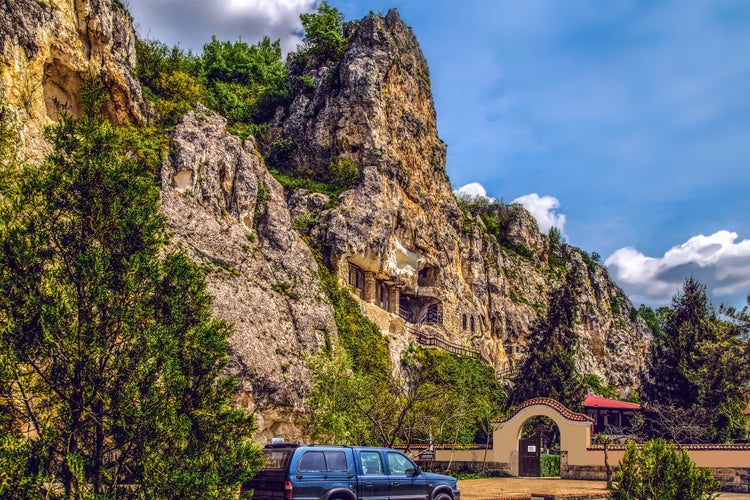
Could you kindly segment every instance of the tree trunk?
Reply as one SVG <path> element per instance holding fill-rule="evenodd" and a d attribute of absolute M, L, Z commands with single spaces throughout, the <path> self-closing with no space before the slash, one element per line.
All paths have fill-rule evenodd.
<path fill-rule="evenodd" d="M 607 490 L 611 490 L 613 486 L 613 471 L 608 459 L 608 449 L 609 443 L 605 441 L 603 445 L 604 447 L 604 456 L 606 476 L 606 486 Z"/>

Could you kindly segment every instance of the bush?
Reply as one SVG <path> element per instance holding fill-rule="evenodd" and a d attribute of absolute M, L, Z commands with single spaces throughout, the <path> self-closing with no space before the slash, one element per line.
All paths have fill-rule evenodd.
<path fill-rule="evenodd" d="M 657 439 L 644 443 L 640 451 L 634 441 L 629 441 L 622 461 L 616 469 L 615 485 L 611 497 L 615 500 L 655 499 L 664 500 L 698 500 L 715 498 L 713 494 L 719 485 L 708 469 L 696 467 L 685 450 L 679 450 L 672 444 L 663 439 Z"/>
<path fill-rule="evenodd" d="M 355 162 L 351 160 L 343 158 L 337 158 L 330 161 L 326 175 L 327 179 L 323 179 L 336 185 L 344 187 L 353 187 L 358 183 L 361 175 L 359 168 Z"/>
<path fill-rule="evenodd" d="M 343 54 L 348 43 L 348 38 L 344 36 L 343 31 L 344 15 L 337 8 L 331 7 L 323 0 L 318 7 L 317 12 L 299 15 L 305 33 L 303 41 L 303 52 L 329 60 L 338 60 Z"/>
<path fill-rule="evenodd" d="M 541 454 L 540 459 L 540 477 L 555 477 L 560 476 L 560 455 L 554 454 Z"/>

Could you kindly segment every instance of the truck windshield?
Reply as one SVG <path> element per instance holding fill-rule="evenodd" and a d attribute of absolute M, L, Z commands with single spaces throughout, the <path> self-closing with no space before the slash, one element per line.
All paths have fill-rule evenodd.
<path fill-rule="evenodd" d="M 264 457 L 266 461 L 264 469 L 286 470 L 288 464 L 294 450 L 294 448 L 268 448 L 263 450 Z"/>

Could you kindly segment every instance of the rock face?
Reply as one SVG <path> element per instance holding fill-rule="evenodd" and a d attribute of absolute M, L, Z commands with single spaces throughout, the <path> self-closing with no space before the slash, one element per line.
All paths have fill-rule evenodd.
<path fill-rule="evenodd" d="M 170 153 L 161 170 L 162 209 L 173 235 L 172 243 L 205 268 L 216 314 L 234 325 L 231 371 L 241 380 L 236 403 L 256 413 L 261 442 L 277 436 L 304 441 L 305 397 L 311 385 L 305 359 L 320 350 L 328 336 L 336 335 L 332 305 L 321 288 L 316 261 L 300 233 L 314 241 L 341 281 L 360 299 L 362 309 L 388 337 L 394 362 L 415 338 L 414 328 L 476 351 L 499 370 L 519 365 L 530 330 L 547 309 L 550 297 L 564 280 L 564 268 L 578 275 L 583 285 L 577 328 L 583 353 L 581 368 L 625 389 L 636 385 L 649 343 L 646 325 L 632 313 L 632 306 L 602 268 L 581 251 L 565 244 L 551 245 L 548 237 L 540 233 L 532 216 L 520 207 L 509 207 L 504 217 L 501 238 L 457 203 L 445 171 L 446 145 L 438 138 L 427 65 L 413 33 L 393 10 L 385 17 L 372 15 L 344 27 L 350 42 L 340 62 L 305 65 L 301 58 L 289 58 L 291 78 L 305 77 L 316 85 L 301 92 L 269 124 L 265 141 L 293 141 L 296 152 L 286 159 L 291 170 L 321 170 L 340 162 L 356 166 L 362 176 L 356 186 L 331 201 L 327 195 L 302 191 L 287 193 L 269 172 L 256 145 L 228 133 L 225 120 L 201 106 L 186 115 L 173 132 Z M 32 161 L 46 152 L 40 130 L 62 110 L 78 113 L 80 85 L 88 74 L 100 77 L 109 92 L 108 114 L 114 123 L 141 123 L 150 112 L 132 75 L 134 64 L 134 36 L 130 16 L 117 0 L 4 0 L 0 5 L 0 95 L 21 122 L 26 154 Z"/>
<path fill-rule="evenodd" d="M 231 340 L 232 370 L 241 381 L 237 403 L 258 414 L 259 438 L 265 440 L 281 435 L 293 439 L 300 439 L 300 429 L 294 424 L 304 410 L 303 399 L 310 386 L 304 358 L 318 351 L 326 334 L 336 334 L 332 310 L 317 278 L 317 265 L 308 247 L 294 230 L 281 187 L 264 166 L 252 142 L 244 141 L 226 131 L 226 120 L 199 105 L 197 111 L 188 113 L 177 126 L 173 136 L 172 152 L 162 170 L 162 206 L 173 234 L 172 244 L 209 270 L 207 277 L 208 289 L 215 297 L 214 308 L 216 315 L 234 325 L 235 333 Z"/>
<path fill-rule="evenodd" d="M 294 213 L 325 221 L 315 235 L 341 277 L 363 301 L 363 307 L 391 339 L 394 359 L 413 338 L 404 326 L 422 322 L 421 328 L 452 342 L 476 349 L 499 369 L 519 364 L 529 330 L 548 306 L 549 296 L 562 282 L 563 272 L 548 263 L 549 239 L 540 233 L 533 218 L 520 207 L 512 208 L 502 244 L 488 235 L 482 221 L 460 211 L 445 172 L 445 146 L 438 137 L 427 66 L 416 39 L 394 9 L 384 18 L 374 14 L 345 26 L 350 42 L 340 63 L 308 69 L 292 60 L 290 70 L 311 77 L 316 85 L 314 92 L 297 96 L 286 112 L 277 116 L 275 126 L 276 137 L 295 141 L 297 154 L 290 161 L 292 169 L 306 166 L 321 169 L 338 157 L 356 162 L 363 175 L 358 187 L 342 193 L 335 208 L 324 210 L 298 192 L 291 198 Z M 584 354 L 580 368 L 626 388 L 634 385 L 649 341 L 645 323 L 631 319 L 632 306 L 607 276 L 606 271 L 572 247 L 561 245 L 557 251 L 584 283 L 578 329 Z"/>
<path fill-rule="evenodd" d="M 48 151 L 41 136 L 44 126 L 55 120 L 62 111 L 76 115 L 80 110 L 79 94 L 85 76 L 97 76 L 108 91 L 107 113 L 114 123 L 141 123 L 147 115 L 147 106 L 141 95 L 141 87 L 132 75 L 135 64 L 135 36 L 130 15 L 120 2 L 111 0 L 3 0 L 0 4 L 0 98 L 4 99 L 23 125 L 24 148 L 32 160 L 39 160 Z"/>

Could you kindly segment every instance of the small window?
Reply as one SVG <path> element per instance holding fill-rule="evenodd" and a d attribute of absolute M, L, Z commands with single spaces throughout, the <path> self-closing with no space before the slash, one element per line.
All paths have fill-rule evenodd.
<path fill-rule="evenodd" d="M 391 475 L 403 475 L 407 474 L 407 470 L 411 469 L 411 471 L 415 470 L 415 464 L 404 455 L 400 453 L 392 452 L 387 453 L 389 470 Z"/>
<path fill-rule="evenodd" d="M 463 330 L 466 330 L 467 328 L 467 315 L 464 313 L 462 316 L 462 326 Z"/>
<path fill-rule="evenodd" d="M 344 472 L 348 470 L 348 466 L 344 451 L 308 451 L 303 454 L 297 467 L 299 472 Z"/>
<path fill-rule="evenodd" d="M 366 475 L 383 475 L 383 467 L 381 458 L 379 452 L 371 451 L 362 451 L 360 454 L 360 458 L 362 465 L 363 473 Z"/>
<path fill-rule="evenodd" d="M 378 305 L 383 309 L 390 312 L 390 292 L 388 286 L 384 283 L 378 281 L 377 290 L 378 296 L 377 298 L 379 303 Z"/>
<path fill-rule="evenodd" d="M 349 264 L 349 285 L 353 287 L 358 290 L 362 290 L 364 282 L 364 272 L 356 266 Z"/>
<path fill-rule="evenodd" d="M 294 450 L 293 448 L 267 448 L 263 450 L 263 454 L 266 461 L 265 468 L 267 469 L 282 470 L 286 469 L 286 468 Z"/>
<path fill-rule="evenodd" d="M 475 319 L 473 315 L 470 318 L 470 330 L 471 332 L 475 332 Z"/>
<path fill-rule="evenodd" d="M 348 470 L 348 466 L 345 453 L 342 451 L 327 451 L 323 453 L 326 461 L 327 471 L 332 472 L 344 472 Z"/>
<path fill-rule="evenodd" d="M 298 470 L 301 472 L 322 472 L 326 471 L 325 459 L 322 451 L 309 451 L 304 453 L 300 459 L 298 466 Z"/>

